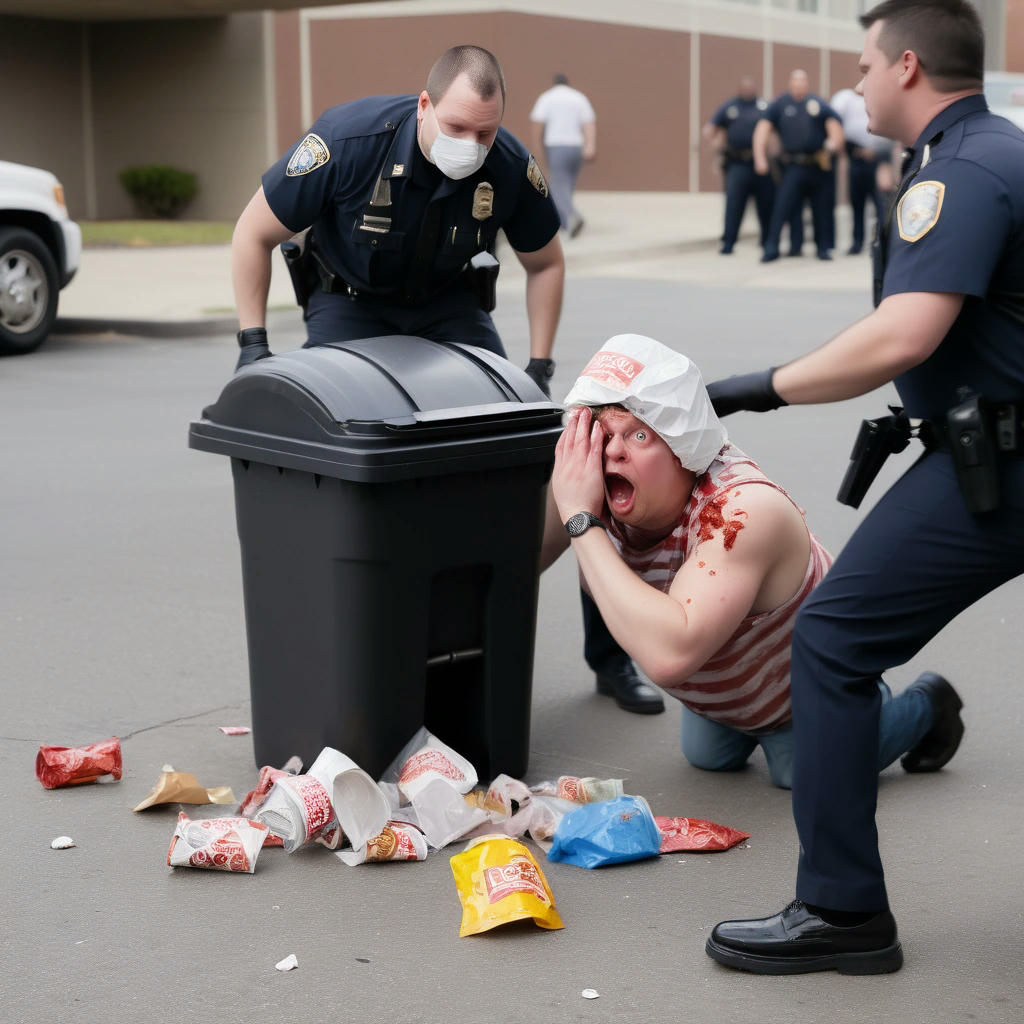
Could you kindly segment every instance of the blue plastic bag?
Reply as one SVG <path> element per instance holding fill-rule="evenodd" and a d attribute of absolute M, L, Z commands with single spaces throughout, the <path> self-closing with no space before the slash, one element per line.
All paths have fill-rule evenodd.
<path fill-rule="evenodd" d="M 649 805 L 643 797 L 624 795 L 613 800 L 586 804 L 566 814 L 556 829 L 548 859 L 590 868 L 653 857 L 659 854 L 662 838 Z"/>

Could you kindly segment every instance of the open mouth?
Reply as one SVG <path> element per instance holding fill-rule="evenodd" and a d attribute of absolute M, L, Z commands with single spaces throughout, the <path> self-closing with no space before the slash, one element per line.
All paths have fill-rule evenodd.
<path fill-rule="evenodd" d="M 613 514 L 624 514 L 629 512 L 634 505 L 635 490 L 634 485 L 619 474 L 611 473 L 605 475 L 605 486 L 608 503 Z"/>

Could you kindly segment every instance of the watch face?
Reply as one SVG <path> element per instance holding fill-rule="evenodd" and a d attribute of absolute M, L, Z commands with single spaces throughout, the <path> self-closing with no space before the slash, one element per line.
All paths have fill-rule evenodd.
<path fill-rule="evenodd" d="M 565 525 L 567 531 L 571 537 L 577 537 L 583 534 L 592 526 L 603 525 L 599 518 L 585 512 L 581 512 L 571 516 Z"/>

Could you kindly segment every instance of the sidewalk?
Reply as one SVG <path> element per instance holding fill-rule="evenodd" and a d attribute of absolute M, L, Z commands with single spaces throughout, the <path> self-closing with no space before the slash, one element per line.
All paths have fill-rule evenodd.
<path fill-rule="evenodd" d="M 85 250 L 77 277 L 61 296 L 57 332 L 76 333 L 109 331 L 167 337 L 236 331 L 228 245 L 137 248 L 90 248 Z M 720 233 L 723 200 L 720 194 L 580 192 L 576 200 L 587 221 L 577 239 L 563 238 L 569 273 L 589 273 L 636 258 L 641 260 L 696 249 L 714 250 Z M 268 310 L 295 310 L 295 299 L 280 251 L 275 250 Z M 506 247 L 501 284 L 509 284 L 522 273 Z M 747 233 L 757 232 L 752 210 L 745 225 Z"/>

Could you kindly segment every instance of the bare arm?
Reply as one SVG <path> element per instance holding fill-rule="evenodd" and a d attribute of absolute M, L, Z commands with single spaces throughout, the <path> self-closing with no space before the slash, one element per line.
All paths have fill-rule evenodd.
<path fill-rule="evenodd" d="M 596 156 L 596 120 L 587 122 L 582 125 L 582 129 L 584 138 L 583 149 L 583 158 L 588 161 L 593 160 Z"/>
<path fill-rule="evenodd" d="M 261 186 L 254 195 L 237 221 L 232 238 L 231 261 L 234 295 L 241 329 L 265 326 L 267 301 L 271 277 L 271 254 L 275 246 L 289 239 L 294 233 L 279 221 L 270 209 Z"/>
<path fill-rule="evenodd" d="M 550 359 L 561 310 L 564 281 L 564 257 L 557 233 L 543 248 L 527 253 L 516 251 L 516 255 L 526 272 L 526 301 L 530 335 L 530 358 Z"/>
<path fill-rule="evenodd" d="M 841 124 L 837 119 L 831 117 L 826 119 L 825 126 L 827 137 L 825 147 L 832 153 L 838 153 L 842 152 L 845 143 L 845 139 Z"/>
<path fill-rule="evenodd" d="M 807 404 L 839 401 L 867 393 L 922 362 L 938 347 L 959 314 L 965 297 L 961 294 L 916 292 L 895 294 L 888 297 L 868 316 L 851 326 L 820 348 L 779 368 L 772 377 L 772 383 L 778 395 L 790 404 Z"/>
<path fill-rule="evenodd" d="M 756 173 L 763 175 L 769 173 L 768 145 L 773 131 L 772 123 L 766 119 L 761 119 L 756 123 L 752 141 L 755 169 Z"/>

